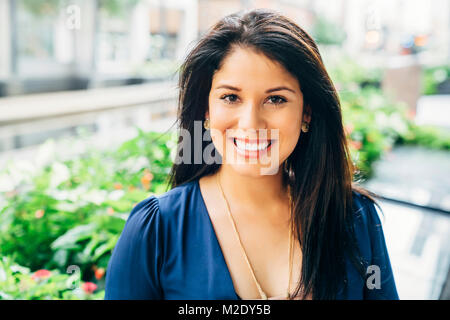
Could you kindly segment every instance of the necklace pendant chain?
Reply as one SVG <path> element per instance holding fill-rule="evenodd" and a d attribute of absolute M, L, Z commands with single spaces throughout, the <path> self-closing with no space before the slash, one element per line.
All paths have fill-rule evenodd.
<path fill-rule="evenodd" d="M 242 250 L 244 256 L 253 278 L 261 297 L 264 301 L 269 299 L 261 287 L 257 280 L 252 267 L 249 261 L 236 227 L 235 222 L 232 216 L 228 201 L 227 201 L 222 188 L 219 177 L 219 174 L 217 174 L 217 183 L 221 192 L 223 198 L 227 206 L 227 212 L 233 226 L 236 235 Z M 288 253 L 289 259 L 289 275 L 287 291 L 286 295 L 286 299 L 290 299 L 291 295 L 290 290 L 291 281 L 293 253 L 293 228 L 292 205 L 293 201 L 292 200 L 290 187 L 288 184 L 289 208 L 290 217 L 289 240 L 289 249 Z"/>

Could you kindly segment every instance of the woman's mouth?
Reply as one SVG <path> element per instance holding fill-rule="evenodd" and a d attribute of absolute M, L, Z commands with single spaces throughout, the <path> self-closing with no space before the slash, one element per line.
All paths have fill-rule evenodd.
<path fill-rule="evenodd" d="M 236 149 L 238 154 L 246 158 L 257 158 L 267 153 L 267 152 L 271 147 L 276 140 L 270 139 L 264 139 L 260 140 L 254 139 L 253 140 L 247 139 L 239 139 L 235 137 L 231 139 Z"/>

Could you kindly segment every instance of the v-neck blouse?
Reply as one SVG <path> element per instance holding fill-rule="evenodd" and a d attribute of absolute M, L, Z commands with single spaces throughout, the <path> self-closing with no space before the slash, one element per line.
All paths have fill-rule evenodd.
<path fill-rule="evenodd" d="M 138 203 L 131 211 L 109 261 L 106 274 L 105 300 L 240 300 L 235 290 L 230 273 L 203 198 L 198 179 L 178 186 L 159 196 L 153 195 Z M 364 196 L 354 191 L 353 195 L 355 218 L 355 235 L 364 259 L 379 268 L 380 282 L 375 286 L 367 286 L 348 259 L 346 263 L 348 284 L 347 295 L 342 287 L 336 299 L 399 299 L 381 224 L 373 202 Z"/>

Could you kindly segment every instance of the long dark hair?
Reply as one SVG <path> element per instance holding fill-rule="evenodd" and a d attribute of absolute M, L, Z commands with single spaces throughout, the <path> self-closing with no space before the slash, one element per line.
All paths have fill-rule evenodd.
<path fill-rule="evenodd" d="M 255 9 L 250 11 L 242 11 L 226 16 L 211 28 L 188 54 L 180 69 L 179 86 L 178 117 L 180 134 L 178 142 L 177 157 L 182 149 L 195 151 L 193 139 L 181 139 L 181 130 L 186 130 L 194 137 L 194 121 L 204 121 L 214 71 L 220 69 L 222 61 L 236 46 L 255 50 L 280 63 L 298 80 L 304 97 L 304 105 L 311 106 L 310 132 L 301 135 L 294 150 L 283 164 L 283 181 L 291 185 L 296 233 L 302 249 L 303 259 L 300 280 L 294 296 L 299 295 L 304 298 L 311 294 L 314 299 L 335 299 L 341 286 L 346 283 L 346 256 L 351 260 L 361 277 L 365 279 L 366 267 L 356 243 L 353 227 L 352 191 L 357 191 L 378 205 L 375 200 L 376 195 L 366 190 L 353 181 L 355 170 L 348 147 L 343 127 L 339 96 L 325 68 L 317 46 L 312 38 L 294 22 L 276 11 L 265 9 Z M 168 178 L 168 185 L 172 188 L 216 172 L 221 164 L 195 164 L 193 151 L 190 163 L 174 164 Z M 202 152 L 209 142 L 203 142 L 202 148 L 197 152 Z"/>

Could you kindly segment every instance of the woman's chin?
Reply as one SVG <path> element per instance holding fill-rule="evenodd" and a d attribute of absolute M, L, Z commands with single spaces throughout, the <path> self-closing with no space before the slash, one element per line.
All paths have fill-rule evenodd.
<path fill-rule="evenodd" d="M 244 163 L 240 163 L 236 162 L 238 163 L 226 163 L 228 168 L 230 168 L 238 174 L 240 175 L 252 177 L 258 177 L 264 175 L 276 175 L 280 169 L 280 166 L 276 165 L 272 167 L 268 165 Z"/>

